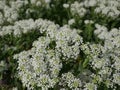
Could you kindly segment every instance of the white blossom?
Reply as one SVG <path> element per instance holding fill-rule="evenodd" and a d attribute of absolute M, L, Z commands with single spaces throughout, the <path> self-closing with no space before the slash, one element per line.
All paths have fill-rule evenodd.
<path fill-rule="evenodd" d="M 119 6 L 120 1 L 118 0 L 101 0 L 103 1 L 99 0 L 83 0 L 85 1 L 81 1 L 79 2 L 75 1 L 74 4 L 71 4 L 71 12 L 73 15 L 77 15 L 76 14 L 80 16 L 80 17 L 83 16 L 88 12 L 89 12 L 89 9 L 87 8 L 92 7 L 95 9 L 93 9 L 95 13 L 100 13 L 109 17 L 115 18 L 119 16 L 120 14 L 120 10 L 117 8 L 120 8 L 120 4 Z"/>
<path fill-rule="evenodd" d="M 75 20 L 74 19 L 70 19 L 68 22 L 69 25 L 71 25 L 75 23 Z"/>
<path fill-rule="evenodd" d="M 63 4 L 64 9 L 65 8 L 68 8 L 69 6 L 69 4 Z"/>
<path fill-rule="evenodd" d="M 82 84 L 81 80 L 80 79 L 75 77 L 71 72 L 66 73 L 62 74 L 60 85 L 62 85 L 64 88 L 64 86 L 68 86 L 70 89 L 75 90 L 81 90 Z"/>
<path fill-rule="evenodd" d="M 84 90 L 97 90 L 97 86 L 93 83 L 86 83 Z"/>
<path fill-rule="evenodd" d="M 82 37 L 81 37 L 77 34 L 76 30 L 71 30 L 71 29 L 66 27 L 65 25 L 64 27 L 60 28 L 60 29 L 57 34 L 56 37 L 56 48 L 58 51 L 59 52 L 63 54 L 63 56 L 65 56 L 67 58 L 72 58 L 76 59 L 78 55 L 80 52 L 79 46 L 81 45 L 82 41 Z"/>

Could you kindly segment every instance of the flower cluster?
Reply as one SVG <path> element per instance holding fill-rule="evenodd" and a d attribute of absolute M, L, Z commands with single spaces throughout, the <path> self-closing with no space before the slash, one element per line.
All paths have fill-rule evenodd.
<path fill-rule="evenodd" d="M 16 21 L 14 24 L 14 25 L 3 26 L 0 31 L 0 36 L 3 36 L 8 34 L 12 34 L 17 37 L 22 35 L 23 34 L 33 31 L 37 30 L 38 32 L 42 34 L 46 31 L 47 34 L 55 34 L 54 30 L 58 28 L 59 26 L 58 25 L 54 25 L 54 23 L 50 21 L 46 20 L 38 19 L 34 21 L 33 19 L 27 19 L 29 20 L 24 20 Z M 51 35 L 52 38 L 54 35 Z"/>
<path fill-rule="evenodd" d="M 25 1 L 21 1 L 19 0 L 15 1 L 11 0 L 8 2 L 7 0 L 4 0 L 0 1 L 0 10 L 3 12 L 0 12 L 0 25 L 3 25 L 5 23 L 9 23 L 7 24 L 12 23 L 17 20 L 18 20 L 19 16 L 20 9 L 25 5 L 29 3 L 28 2 L 27 0 Z M 6 4 L 7 3 L 9 4 Z"/>
<path fill-rule="evenodd" d="M 74 16 L 77 15 L 79 15 L 81 17 L 85 15 L 87 11 L 86 8 L 85 8 L 83 3 L 80 3 L 76 1 L 72 4 L 71 5 L 71 9 L 70 7 L 71 12 Z"/>
<path fill-rule="evenodd" d="M 91 20 L 85 20 L 84 23 L 87 24 L 92 24 L 95 23 Z"/>
<path fill-rule="evenodd" d="M 119 16 L 120 14 L 120 9 L 119 11 L 120 6 L 119 2 L 120 4 L 120 1 L 118 0 L 111 0 L 113 1 L 109 0 L 101 0 L 103 1 L 99 0 L 85 0 L 80 2 L 76 1 L 72 4 L 71 5 L 71 13 L 74 15 L 79 15 L 81 17 L 85 15 L 85 14 L 89 12 L 89 8 L 93 7 L 91 8 L 93 8 L 93 12 L 96 13 L 100 13 L 109 17 L 111 17 L 115 18 Z"/>
<path fill-rule="evenodd" d="M 79 36 L 75 30 L 71 30 L 68 26 L 60 27 L 58 29 L 58 25 L 55 25 L 55 24 L 48 21 L 48 23 L 40 22 L 40 20 L 37 20 L 36 28 L 39 29 L 40 29 L 40 33 L 43 33 L 44 36 L 39 37 L 37 41 L 34 41 L 32 49 L 28 51 L 24 51 L 19 54 L 17 54 L 13 57 L 16 59 L 18 59 L 18 75 L 19 77 L 22 81 L 23 85 L 27 87 L 28 88 L 33 89 L 35 86 L 40 87 L 43 89 L 52 88 L 55 86 L 59 79 L 59 74 L 62 67 L 62 60 L 67 60 L 68 63 L 69 61 L 69 59 L 74 61 L 78 56 L 78 55 L 80 52 L 79 46 L 80 46 L 82 42 L 82 38 Z M 74 81 L 75 85 L 76 85 L 77 82 L 79 85 L 79 81 L 77 80 Z M 48 27 L 45 27 L 46 26 Z"/>
<path fill-rule="evenodd" d="M 3 86 L 10 85 L 11 89 L 18 89 L 23 90 L 23 88 L 30 90 L 53 90 L 51 89 L 58 90 L 99 90 L 103 89 L 108 90 L 119 90 L 120 86 L 120 24 L 120 0 L 0 0 L 0 62 L 0 75 L 1 79 L 0 82 L 3 90 Z"/>
<path fill-rule="evenodd" d="M 82 84 L 81 80 L 79 78 L 77 78 L 71 72 L 68 72 L 68 73 L 62 74 L 61 80 L 59 84 L 62 85 L 62 87 L 64 87 L 64 90 L 66 90 L 66 87 L 69 87 L 71 90 L 81 90 Z M 63 88 L 62 89 L 63 89 Z"/>
<path fill-rule="evenodd" d="M 29 17 L 31 14 L 36 13 L 37 13 L 36 16 L 40 14 L 40 12 L 41 14 L 40 9 L 44 8 L 49 9 L 50 8 L 50 4 L 51 0 L 29 0 L 29 1 L 28 5 L 25 5 L 30 7 L 27 7 L 24 13 L 27 14 L 25 15 Z"/>
<path fill-rule="evenodd" d="M 97 90 L 97 84 L 96 84 L 92 82 L 91 81 L 91 80 L 88 81 L 90 82 L 86 81 L 88 77 L 90 78 L 91 77 L 87 76 L 87 73 L 89 75 L 91 74 L 85 71 L 84 73 L 83 73 L 81 73 L 81 76 L 77 77 L 76 76 L 71 73 L 73 72 L 69 72 L 62 74 L 62 76 L 60 80 L 61 80 L 59 83 L 59 84 L 62 88 L 59 90 L 67 90 L 69 88 L 71 90 Z M 82 74 L 84 75 L 82 77 Z M 85 79 L 86 77 L 86 80 Z"/>
<path fill-rule="evenodd" d="M 96 27 L 97 29 L 95 30 L 95 34 L 98 35 L 99 38 L 104 40 L 104 45 L 96 44 L 89 44 L 89 43 L 84 45 L 81 47 L 88 57 L 89 61 L 89 63 L 92 69 L 96 71 L 97 72 L 94 72 L 91 76 L 92 79 L 93 77 L 93 82 L 96 83 L 101 84 L 99 83 L 103 83 L 109 88 L 115 88 L 113 89 L 117 88 L 116 85 L 120 85 L 120 81 L 119 77 L 120 78 L 119 74 L 120 68 L 119 66 L 120 62 L 120 40 L 117 38 L 120 38 L 120 30 L 115 28 L 109 31 L 108 30 L 105 26 L 102 26 L 97 24 Z"/>
<path fill-rule="evenodd" d="M 50 0 L 30 0 L 30 2 L 32 5 L 41 6 L 44 2 L 44 4 L 48 4 L 52 1 Z"/>
<path fill-rule="evenodd" d="M 45 89 L 54 87 L 56 83 L 57 83 L 59 78 L 58 79 L 59 71 L 60 71 L 62 67 L 62 63 L 61 63 L 60 59 L 55 51 L 50 49 L 49 46 L 49 45 L 51 41 L 49 38 L 45 37 L 40 37 L 38 40 L 33 43 L 33 47 L 32 49 L 28 51 L 24 51 L 17 55 L 16 54 L 14 58 L 18 59 L 18 69 L 19 73 L 18 71 L 18 76 L 21 80 L 24 86 L 25 86 L 29 89 L 32 89 L 37 86 L 38 87 L 42 88 L 43 90 Z"/>
<path fill-rule="evenodd" d="M 82 37 L 81 37 L 77 34 L 76 30 L 72 30 L 69 28 L 66 27 L 68 26 L 64 26 L 63 28 L 62 26 L 58 32 L 60 32 L 56 34 L 56 48 L 60 54 L 61 52 L 63 56 L 62 55 L 63 59 L 67 60 L 68 59 L 77 59 L 78 55 L 80 52 L 79 46 L 82 44 Z"/>
<path fill-rule="evenodd" d="M 25 14 L 25 17 L 29 18 L 31 13 L 33 13 L 37 12 L 39 15 L 38 11 L 40 10 L 36 11 L 37 8 L 48 8 L 49 6 L 49 2 L 50 4 L 51 0 L 8 0 L 10 1 L 6 0 L 1 0 L 0 3 L 0 12 L 1 10 L 0 15 L 0 25 L 4 25 L 5 26 L 11 24 L 12 24 L 16 21 L 21 20 L 21 15 L 24 14 Z M 24 6 L 24 10 L 23 8 Z"/>

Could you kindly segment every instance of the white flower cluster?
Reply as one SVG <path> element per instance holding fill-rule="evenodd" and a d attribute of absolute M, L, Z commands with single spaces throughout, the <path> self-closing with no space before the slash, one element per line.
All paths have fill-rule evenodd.
<path fill-rule="evenodd" d="M 57 31 L 60 32 L 56 34 L 56 48 L 60 54 L 61 52 L 64 57 L 62 58 L 66 60 L 68 59 L 66 58 L 73 59 L 77 59 L 78 55 L 80 52 L 79 46 L 82 44 L 82 37 L 81 37 L 77 34 L 76 30 L 72 30 L 66 26 L 63 27 L 59 29 L 61 30 Z"/>
<path fill-rule="evenodd" d="M 118 48 L 120 47 L 120 38 L 119 40 L 120 36 L 120 26 L 119 29 L 115 28 L 114 28 L 109 31 L 108 30 L 105 26 L 102 26 L 98 24 L 94 25 L 96 26 L 96 30 L 94 32 L 99 38 L 105 40 L 105 46 L 107 49 Z"/>
<path fill-rule="evenodd" d="M 80 2 L 76 1 L 72 4 L 71 5 L 71 9 L 70 7 L 71 12 L 74 16 L 77 15 L 79 15 L 81 17 L 85 15 L 87 11 L 86 8 L 85 8 L 83 3 L 78 3 Z"/>
<path fill-rule="evenodd" d="M 29 89 L 32 89 L 37 86 L 37 87 L 41 87 L 42 89 L 43 90 L 47 90 L 47 88 L 52 88 L 57 83 L 59 78 L 58 77 L 60 69 L 61 71 L 62 65 L 60 59 L 55 51 L 50 49 L 49 46 L 50 42 L 51 42 L 49 38 L 45 37 L 40 37 L 39 40 L 33 43 L 33 47 L 32 49 L 28 51 L 24 51 L 17 55 L 16 54 L 14 58 L 18 59 L 18 65 L 19 63 L 18 67 L 19 73 L 18 71 L 18 76 L 21 80 L 24 86 L 25 86 Z"/>
<path fill-rule="evenodd" d="M 99 38 L 104 40 L 104 45 L 98 44 L 93 44 L 87 43 L 89 44 L 83 44 L 83 42 L 82 38 L 77 32 L 77 30 L 73 29 L 72 31 L 69 26 L 66 25 L 62 27 L 60 27 L 52 22 L 46 20 L 38 19 L 34 21 L 32 19 L 28 19 L 30 20 L 16 22 L 14 26 L 12 27 L 17 27 L 22 28 L 21 31 L 22 33 L 26 33 L 30 31 L 31 30 L 38 30 L 40 34 L 43 34 L 43 36 L 39 37 L 39 39 L 33 43 L 33 47 L 32 49 L 28 51 L 24 51 L 19 54 L 15 55 L 15 59 L 18 59 L 18 68 L 19 72 L 18 75 L 19 77 L 22 81 L 23 85 L 31 89 L 32 89 L 37 86 L 37 87 L 41 87 L 43 90 L 45 89 L 52 88 L 59 82 L 61 82 L 58 80 L 63 80 L 65 84 L 64 84 L 60 84 L 64 87 L 64 85 L 65 85 L 69 88 L 75 90 L 79 90 L 84 87 L 84 90 L 96 90 L 98 84 L 103 83 L 109 88 L 115 88 L 115 85 L 120 85 L 119 73 L 120 69 L 119 65 L 120 63 L 120 42 L 119 37 L 120 39 L 120 34 L 119 30 L 115 28 L 110 31 L 105 27 L 97 24 L 95 25 L 96 27 L 95 33 Z M 85 79 L 79 80 L 82 78 L 75 78 L 75 76 L 70 73 L 62 74 L 62 77 L 59 77 L 59 74 L 62 67 L 62 62 L 63 60 L 67 62 L 76 60 L 77 59 L 80 52 L 80 47 L 85 53 L 89 61 L 91 68 L 97 72 L 95 72 L 91 73 L 88 81 L 87 83 Z M 30 23 L 32 23 L 30 27 L 29 26 Z M 70 78 L 69 80 L 69 76 L 71 76 Z M 23 30 L 28 30 L 26 31 Z"/>
<path fill-rule="evenodd" d="M 100 25 L 96 25 L 97 29 L 95 30 L 95 34 L 97 34 L 99 38 L 104 40 L 104 44 L 103 46 L 99 44 L 85 44 L 81 47 L 85 52 L 89 59 L 90 65 L 93 70 L 95 70 L 95 71 L 91 76 L 92 79 L 93 77 L 93 82 L 96 83 L 103 83 L 109 88 L 114 88 L 115 90 L 116 86 L 116 85 L 120 85 L 120 66 L 119 68 L 120 62 L 120 30 L 115 28 L 109 31 L 108 30 L 106 27 Z"/>
<path fill-rule="evenodd" d="M 87 77 L 85 78 L 88 78 L 87 75 L 84 74 L 84 78 L 82 77 L 81 76 L 77 78 L 77 77 L 72 74 L 72 72 L 68 72 L 63 74 L 62 75 L 62 76 L 60 80 L 61 80 L 59 83 L 59 84 L 62 88 L 59 90 L 68 90 L 68 88 L 71 90 L 97 90 L 97 84 L 90 82 L 92 81 L 89 82 L 84 80 L 85 76 Z"/>
<path fill-rule="evenodd" d="M 61 81 L 59 84 L 63 86 L 61 87 L 64 87 L 65 90 L 67 90 L 66 87 L 69 87 L 70 89 L 71 90 L 82 90 L 81 87 L 82 87 L 82 83 L 80 79 L 75 77 L 71 72 L 66 73 L 62 74 Z"/>
<path fill-rule="evenodd" d="M 120 8 L 119 10 L 120 6 L 120 0 L 104 0 L 100 1 L 102 0 L 97 0 L 96 4 L 97 2 L 97 7 L 95 9 L 96 14 L 97 13 L 101 13 L 108 16 L 115 18 L 119 16 L 120 14 Z"/>
<path fill-rule="evenodd" d="M 68 25 L 71 25 L 75 23 L 75 19 L 71 19 L 68 21 Z"/>
<path fill-rule="evenodd" d="M 55 33 L 56 35 L 55 31 L 59 26 L 58 25 L 54 25 L 54 23 L 50 21 L 39 19 L 38 18 L 35 22 L 33 19 L 27 19 L 29 20 L 24 20 L 16 21 L 14 24 L 14 25 L 3 26 L 0 31 L 0 36 L 3 36 L 9 34 L 13 34 L 15 36 L 19 36 L 28 32 L 30 32 L 35 30 L 40 31 L 38 32 L 43 34 L 45 31 L 49 36 L 51 33 L 51 37 L 54 37 Z"/>
<path fill-rule="evenodd" d="M 55 39 L 56 34 L 60 27 L 58 27 L 60 26 L 56 24 L 56 25 L 52 22 L 47 20 L 39 19 L 38 18 L 35 22 L 36 28 L 36 30 L 39 30 L 41 34 L 44 34 L 49 37 L 53 39 L 54 37 Z"/>
<path fill-rule="evenodd" d="M 58 88 L 61 90 L 97 90 L 102 85 L 109 89 L 117 89 L 120 85 L 120 28 L 114 28 L 109 31 L 107 27 L 97 24 L 96 25 L 96 21 L 92 21 L 92 18 L 89 17 L 89 13 L 94 15 L 98 14 L 104 16 L 112 17 L 113 19 L 120 16 L 120 0 L 78 0 L 71 4 L 72 1 L 58 2 L 57 4 L 57 0 L 51 1 L 53 0 L 0 0 L 0 37 L 4 37 L 6 35 L 12 35 L 16 37 L 21 37 L 24 33 L 25 35 L 29 32 L 38 32 L 39 36 L 38 40 L 34 41 L 30 50 L 26 51 L 23 51 L 18 54 L 14 55 L 14 59 L 18 60 L 18 78 L 22 81 L 23 85 L 29 90 L 39 88 L 37 89 L 48 90 L 54 88 Z M 60 26 L 51 21 L 47 20 L 43 20 L 42 18 L 38 18 L 42 15 L 41 10 L 49 10 L 48 12 L 52 13 L 50 6 L 54 6 L 54 4 L 58 5 L 62 3 L 65 10 L 69 15 L 68 26 L 61 22 L 62 26 Z M 101 42 L 97 44 L 92 42 L 83 43 L 86 42 L 86 38 L 84 39 L 79 35 L 83 35 L 90 33 L 93 37 L 97 37 Z M 1 48 L 1 50 L 9 51 L 11 49 L 16 51 L 17 47 L 15 46 L 4 44 L 4 47 Z M 76 29 L 70 29 L 74 27 L 79 28 L 76 23 L 76 22 L 79 18 L 84 19 L 84 22 L 77 22 L 80 25 L 81 29 L 85 30 L 85 34 L 84 33 L 80 34 L 81 31 Z M 7 66 L 2 62 L 0 61 L 1 67 Z M 53 13 L 56 13 L 55 16 L 61 13 L 53 10 Z M 67 18 L 62 20 L 60 14 L 60 19 L 64 22 Z M 70 15 L 69 8 L 73 16 L 69 16 Z M 89 28 L 92 30 L 91 32 L 87 32 Z M 96 28 L 94 31 L 94 36 L 92 32 L 94 28 Z M 87 18 L 81 18 L 85 16 Z M 35 14 L 35 18 L 33 18 L 34 16 Z M 56 21 L 56 23 L 60 20 Z M 50 19 L 54 20 L 53 18 Z"/>
<path fill-rule="evenodd" d="M 8 0 L 10 1 L 6 0 L 1 0 L 0 3 L 0 12 L 1 10 L 0 15 L 0 25 L 12 24 L 19 19 L 21 14 L 26 14 L 26 16 L 27 16 L 31 15 L 29 14 L 35 11 L 36 13 L 35 9 L 39 8 L 37 7 L 42 8 L 48 8 L 49 6 L 49 2 L 50 4 L 51 0 Z M 23 6 L 25 10 L 23 12 Z"/>
<path fill-rule="evenodd" d="M 41 6 L 41 1 L 37 0 L 30 0 L 31 4 L 37 6 Z"/>
<path fill-rule="evenodd" d="M 7 34 L 12 34 L 12 32 L 14 36 L 18 36 L 22 34 L 23 33 L 27 33 L 29 31 L 30 33 L 30 31 L 35 29 L 35 24 L 33 20 L 31 19 L 27 20 L 16 21 L 14 24 L 14 25 L 3 26 L 0 32 L 0 36 L 3 36 Z"/>
<path fill-rule="evenodd" d="M 21 1 L 19 0 L 15 1 L 11 0 L 9 2 L 8 1 L 4 0 L 0 1 L 0 11 L 1 9 L 0 16 L 0 25 L 3 25 L 5 23 L 12 23 L 17 20 L 18 20 L 19 14 L 20 9 L 24 6 L 22 5 L 26 5 L 28 2 L 27 0 L 25 1 Z M 6 4 L 7 2 L 8 2 L 8 4 Z"/>
<path fill-rule="evenodd" d="M 37 7 L 44 7 L 49 8 L 49 3 L 50 5 L 51 0 L 30 0 L 30 4 L 34 7 L 34 6 Z M 28 11 L 32 11 L 32 9 L 28 9 Z"/>
<path fill-rule="evenodd" d="M 97 37 L 101 39 L 105 39 L 106 37 L 106 35 L 109 39 L 110 38 L 109 35 L 106 34 L 108 34 L 108 29 L 104 26 L 97 24 L 95 24 L 95 26 L 96 30 L 94 32 L 96 36 L 97 34 Z"/>
<path fill-rule="evenodd" d="M 84 23 L 87 24 L 92 24 L 95 23 L 91 20 L 85 20 Z"/>
<path fill-rule="evenodd" d="M 24 51 L 19 54 L 17 54 L 13 57 L 16 59 L 18 59 L 18 75 L 19 77 L 22 81 L 23 85 L 30 89 L 32 89 L 37 86 L 42 88 L 42 90 L 45 90 L 49 88 L 53 88 L 59 80 L 59 73 L 62 67 L 62 63 L 63 59 L 67 60 L 68 63 L 71 58 L 72 58 L 73 62 L 78 56 L 78 55 L 80 52 L 79 46 L 80 46 L 82 42 L 82 38 L 79 36 L 75 30 L 71 30 L 68 26 L 60 27 L 49 21 L 44 21 L 41 19 L 35 21 L 36 28 L 41 32 L 44 36 L 39 37 L 39 39 L 33 43 L 33 47 L 32 49 L 28 51 Z M 73 84 L 76 85 L 80 81 L 76 80 L 75 80 Z M 28 27 L 26 26 L 25 26 L 26 28 Z"/>
<path fill-rule="evenodd" d="M 97 90 L 97 85 L 93 83 L 86 83 L 85 86 L 84 90 Z"/>
<path fill-rule="evenodd" d="M 119 68 L 120 60 L 120 29 L 115 28 L 113 29 L 109 30 L 111 31 L 107 31 L 107 33 L 104 37 L 106 38 L 104 38 L 105 40 L 104 44 L 104 48 L 106 51 L 108 56 L 106 57 L 109 58 L 110 58 L 112 64 L 111 67 L 112 68 L 114 69 L 113 79 L 112 79 L 114 83 L 118 84 L 119 86 L 120 84 L 120 66 Z M 102 31 L 103 33 L 105 32 L 103 31 Z"/>
<path fill-rule="evenodd" d="M 50 7 L 51 0 L 29 0 L 29 6 L 26 10 L 26 12 L 25 12 L 28 17 L 30 17 L 28 16 L 34 13 L 38 13 L 37 14 L 36 16 L 40 14 L 41 14 L 40 9 L 44 8 L 45 9 L 49 9 Z"/>
<path fill-rule="evenodd" d="M 17 87 L 13 87 L 12 90 L 18 90 L 18 88 Z"/>
<path fill-rule="evenodd" d="M 93 7 L 94 8 L 94 12 L 96 13 L 100 13 L 109 17 L 111 17 L 115 18 L 119 16 L 120 14 L 120 9 L 119 11 L 120 5 L 120 1 L 118 0 L 86 0 L 79 2 L 75 1 L 74 4 L 71 4 L 71 12 L 73 15 L 77 15 L 76 14 L 80 16 L 80 17 L 84 16 L 88 11 L 89 13 L 89 7 Z"/>
<path fill-rule="evenodd" d="M 67 3 L 63 4 L 63 6 L 64 8 L 68 8 L 69 6 L 69 4 L 65 4 Z"/>

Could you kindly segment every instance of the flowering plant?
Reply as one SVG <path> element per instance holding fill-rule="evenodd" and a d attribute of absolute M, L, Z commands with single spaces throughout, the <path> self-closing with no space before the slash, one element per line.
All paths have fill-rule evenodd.
<path fill-rule="evenodd" d="M 11 89 L 14 90 L 61 90 L 102 90 L 100 89 L 109 90 L 119 90 L 120 86 L 120 0 L 4 0 L 0 2 L 0 64 L 0 89 L 5 90 Z"/>

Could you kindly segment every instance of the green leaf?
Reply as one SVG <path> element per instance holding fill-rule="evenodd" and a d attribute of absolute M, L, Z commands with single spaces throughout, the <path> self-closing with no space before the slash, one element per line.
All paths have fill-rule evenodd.
<path fill-rule="evenodd" d="M 84 68 L 88 65 L 89 61 L 89 57 L 88 59 L 87 57 L 83 63 L 83 68 Z"/>

